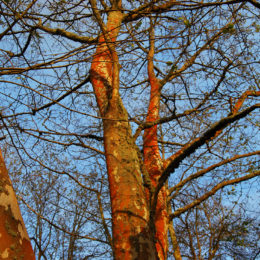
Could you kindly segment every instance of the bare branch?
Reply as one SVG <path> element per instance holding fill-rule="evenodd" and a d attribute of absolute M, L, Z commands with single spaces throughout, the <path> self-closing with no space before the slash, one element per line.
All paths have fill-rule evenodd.
<path fill-rule="evenodd" d="M 39 29 L 43 31 L 53 35 L 62 36 L 73 41 L 87 44 L 86 43 L 90 44 L 97 43 L 98 39 L 96 38 L 89 37 L 85 36 L 81 36 L 78 34 L 64 30 L 65 29 L 57 28 L 53 29 L 43 25 L 42 24 L 40 20 L 39 24 L 33 27 L 35 29 Z"/>
<path fill-rule="evenodd" d="M 235 155 L 234 157 L 221 161 L 206 168 L 201 170 L 196 173 L 189 176 L 185 179 L 183 180 L 173 187 L 169 189 L 169 193 L 171 194 L 171 193 L 176 191 L 177 192 L 186 184 L 190 182 L 190 181 L 203 176 L 207 173 L 217 168 L 218 167 L 222 166 L 231 162 L 239 159 L 244 158 L 251 156 L 258 155 L 260 154 L 260 151 L 256 151 L 250 153 L 239 155 Z M 176 195 L 176 193 L 169 198 L 169 200 L 173 199 Z"/>
<path fill-rule="evenodd" d="M 31 211 L 39 217 L 48 223 L 52 226 L 61 231 L 72 236 L 75 236 L 82 239 L 87 239 L 100 242 L 107 244 L 108 244 L 108 242 L 92 237 L 86 235 L 86 236 L 81 235 L 70 232 L 54 223 L 47 218 L 43 216 L 30 206 L 22 197 L 18 195 L 17 197 L 23 202 L 26 206 Z"/>
<path fill-rule="evenodd" d="M 171 220 L 174 218 L 179 216 L 185 212 L 197 206 L 204 201 L 215 194 L 217 191 L 227 186 L 236 184 L 250 179 L 260 175 L 260 171 L 256 171 L 242 177 L 230 180 L 224 181 L 220 183 L 211 189 L 212 190 L 206 193 L 202 196 L 195 200 L 191 203 L 187 205 L 182 208 L 180 208 L 170 215 L 169 218 Z"/>

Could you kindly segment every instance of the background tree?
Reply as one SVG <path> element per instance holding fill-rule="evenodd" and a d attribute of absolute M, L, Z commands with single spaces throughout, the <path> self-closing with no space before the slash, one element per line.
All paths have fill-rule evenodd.
<path fill-rule="evenodd" d="M 192 210 L 180 216 L 175 222 L 175 230 L 180 249 L 185 259 L 226 259 L 231 257 L 233 259 L 257 259 L 259 256 L 259 218 L 257 213 L 249 215 L 247 212 L 247 205 L 248 200 L 239 196 L 239 191 L 233 187 L 227 191 L 221 193 L 220 196 L 216 196 L 201 204 Z M 186 198 L 182 197 L 184 201 Z"/>
<path fill-rule="evenodd" d="M 1 72 L 2 133 L 6 137 L 8 154 L 15 150 L 23 167 L 16 185 L 22 200 L 35 216 L 31 232 L 38 258 L 58 257 L 63 259 L 76 257 L 111 257 L 112 252 L 115 259 L 166 259 L 168 252 L 168 228 L 173 239 L 174 257 L 179 260 L 183 254 L 178 243 L 178 235 L 174 229 L 179 217 L 190 212 L 226 186 L 234 185 L 259 176 L 257 168 L 257 156 L 259 152 L 257 142 L 257 98 L 259 94 L 259 45 L 256 35 L 258 31 L 259 2 L 253 1 L 85 1 L 46 1 L 1 1 Z M 243 191 L 248 192 L 249 188 L 244 184 Z M 57 244 L 50 252 L 49 245 Z"/>

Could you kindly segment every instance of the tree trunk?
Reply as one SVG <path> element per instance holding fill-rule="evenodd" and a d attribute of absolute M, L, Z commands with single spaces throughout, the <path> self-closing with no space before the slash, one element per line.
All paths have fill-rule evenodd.
<path fill-rule="evenodd" d="M 30 260 L 35 259 L 34 253 L 22 218 L 17 200 L 4 162 L 1 151 L 0 152 L 0 259 L 19 259 Z"/>
<path fill-rule="evenodd" d="M 118 34 L 122 19 L 122 15 L 120 11 L 111 11 L 108 16 L 108 20 L 106 25 L 103 29 L 103 33 L 100 37 L 98 46 L 92 62 L 91 73 L 91 80 L 95 93 L 100 112 L 103 119 L 104 143 L 109 183 L 112 214 L 113 252 L 115 259 L 158 259 L 153 236 L 150 231 L 149 222 L 150 212 L 145 189 L 143 185 L 141 170 L 141 161 L 138 155 L 138 150 L 133 139 L 130 125 L 128 121 L 128 115 L 119 94 L 119 66 L 117 54 L 115 50 L 115 41 Z"/>
<path fill-rule="evenodd" d="M 133 141 L 130 127 L 127 121 L 127 116 L 123 108 L 117 103 L 118 109 L 113 109 L 106 114 L 109 119 L 104 120 L 104 137 L 107 167 L 109 180 L 112 211 L 113 237 L 115 259 L 156 259 L 156 253 L 152 235 L 150 231 L 149 222 L 149 206 L 146 199 L 145 192 L 141 176 L 141 168 L 137 150 Z M 117 121 L 121 119 L 123 121 Z"/>
<path fill-rule="evenodd" d="M 143 140 L 144 162 L 145 167 L 147 172 L 148 172 L 152 190 L 155 190 L 158 184 L 158 181 L 163 171 L 163 162 L 160 153 L 158 142 L 157 129 L 157 124 L 151 127 L 144 130 Z M 156 201 L 156 207 L 153 205 L 151 205 L 152 209 L 154 208 L 156 210 L 151 210 L 151 221 L 155 224 L 155 228 L 156 249 L 160 260 L 164 260 L 167 258 L 168 244 L 168 236 L 167 238 L 168 229 L 167 197 L 166 189 L 167 188 L 163 187 L 158 194 Z M 148 77 L 150 85 L 150 95 L 148 111 L 146 119 L 146 123 L 152 123 L 159 119 L 161 89 L 160 81 L 156 77 L 154 70 L 154 65 L 153 61 L 154 53 L 154 29 L 152 19 L 151 22 L 151 26 L 149 32 L 149 50 L 147 59 L 148 61 Z M 151 190 L 150 191 L 150 197 L 153 197 Z"/>

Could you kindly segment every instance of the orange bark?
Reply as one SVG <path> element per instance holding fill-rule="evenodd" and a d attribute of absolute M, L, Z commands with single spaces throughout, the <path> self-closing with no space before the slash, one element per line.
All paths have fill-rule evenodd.
<path fill-rule="evenodd" d="M 108 16 L 107 24 L 103 29 L 103 33 L 99 38 L 99 44 L 93 59 L 91 69 L 91 80 L 95 93 L 100 112 L 103 118 L 104 134 L 104 143 L 110 192 L 112 215 L 113 251 L 115 259 L 157 259 L 157 255 L 152 236 L 149 229 L 149 209 L 142 180 L 140 159 L 138 155 L 138 150 L 133 139 L 130 125 L 128 121 L 128 115 L 119 95 L 119 67 L 118 58 L 115 49 L 115 43 L 119 30 L 123 15 L 120 11 L 111 11 Z"/>
<path fill-rule="evenodd" d="M 157 129 L 157 125 L 154 125 L 153 127 L 145 129 L 144 134 L 144 162 L 146 169 L 149 174 L 153 188 L 155 189 L 158 183 L 158 180 L 162 173 L 163 165 L 162 159 L 160 153 L 158 144 Z M 155 223 L 155 231 L 156 247 L 159 259 L 164 260 L 167 256 L 167 245 L 168 237 L 167 239 L 168 224 L 167 201 L 167 197 L 166 188 L 163 186 L 158 195 L 155 215 L 154 219 Z M 146 121 L 148 123 L 153 122 L 159 119 L 160 99 L 160 84 L 154 73 L 154 69 L 153 60 L 154 52 L 153 29 L 151 29 L 150 36 L 150 47 L 148 55 L 148 75 L 151 89 L 150 92 L 150 99 Z"/>
<path fill-rule="evenodd" d="M 146 169 L 149 174 L 152 186 L 155 188 L 157 186 L 159 177 L 161 176 L 163 163 L 160 154 L 157 137 L 157 125 L 150 128 L 144 130 L 144 162 Z M 158 253 L 159 259 L 166 259 L 167 251 L 167 228 L 168 224 L 167 203 L 167 196 L 165 187 L 163 187 L 158 195 L 155 217 L 156 239 L 156 248 Z M 158 81 L 149 74 L 151 87 L 150 103 L 149 105 L 147 118 L 146 122 L 153 122 L 159 118 L 159 104 L 160 100 L 159 91 L 159 86 Z"/>
<path fill-rule="evenodd" d="M 130 125 L 128 121 L 128 115 L 119 94 L 119 71 L 120 67 L 116 51 L 116 41 L 123 18 L 123 14 L 119 11 L 114 10 L 109 13 L 106 26 L 99 19 L 99 14 L 96 12 L 96 17 L 102 30 L 102 34 L 100 35 L 97 49 L 92 61 L 91 72 L 91 80 L 95 93 L 101 116 L 103 117 L 104 137 L 104 143 L 110 192 L 112 215 L 113 249 L 115 259 L 166 259 L 167 251 L 167 230 L 168 218 L 166 204 L 166 191 L 164 187 L 159 193 L 157 203 L 156 212 L 154 216 L 150 215 L 149 191 L 144 188 L 142 177 L 142 162 L 133 138 Z M 156 125 L 144 131 L 144 164 L 147 172 L 149 173 L 151 185 L 155 188 L 162 171 L 162 161 L 159 150 L 157 138 L 157 127 Z M 151 88 L 151 95 L 147 118 L 147 122 L 152 122 L 159 118 L 160 90 L 159 83 L 154 74 L 152 61 L 153 57 L 153 48 L 151 48 L 149 56 L 148 71 Z M 151 224 L 150 218 L 155 222 Z M 92 1 L 92 5 L 96 4 Z"/>
<path fill-rule="evenodd" d="M 23 221 L 15 194 L 2 156 L 1 151 L 0 152 L 0 259 L 18 259 L 31 260 L 35 259 L 34 253 Z"/>
<path fill-rule="evenodd" d="M 239 110 L 243 104 L 245 100 L 248 96 L 260 96 L 260 91 L 252 91 L 248 90 L 244 92 L 238 100 L 234 106 L 233 110 L 231 112 L 232 114 L 236 114 Z"/>
<path fill-rule="evenodd" d="M 237 114 L 240 109 L 242 106 L 247 97 L 252 96 L 260 96 L 260 91 L 256 91 L 249 90 L 245 91 L 237 101 L 234 106 L 233 108 L 232 105 L 232 99 L 230 99 L 230 103 L 231 109 L 230 115 L 232 115 Z M 222 132 L 222 130 L 218 131 L 217 131 L 214 137 L 211 138 L 212 140 L 219 136 Z"/>

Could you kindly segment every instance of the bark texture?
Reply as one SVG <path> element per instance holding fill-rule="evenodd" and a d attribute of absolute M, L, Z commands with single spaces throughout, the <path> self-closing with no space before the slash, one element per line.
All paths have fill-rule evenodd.
<path fill-rule="evenodd" d="M 162 173 L 163 169 L 163 162 L 160 154 L 158 142 L 157 131 L 157 125 L 145 129 L 143 139 L 144 163 L 146 170 L 149 174 L 149 178 L 151 183 L 152 188 L 150 191 L 149 197 L 152 198 L 153 192 L 156 188 L 158 184 L 158 181 Z M 166 189 L 164 185 L 158 194 L 156 203 L 155 212 L 152 209 L 151 214 L 151 226 L 154 222 L 155 228 L 156 249 L 160 260 L 167 259 L 168 243 L 167 235 L 168 229 L 167 197 Z M 146 119 L 146 123 L 153 123 L 159 119 L 160 104 L 161 86 L 158 79 L 156 77 L 154 71 L 153 56 L 154 58 L 154 32 L 153 25 L 151 22 L 150 37 L 150 46 L 147 59 L 148 59 L 148 75 L 150 86 L 150 100 Z M 150 206 L 153 208 L 153 205 Z"/>
<path fill-rule="evenodd" d="M 101 25 L 103 33 L 99 38 L 99 43 L 92 62 L 91 73 L 91 80 L 95 93 L 101 116 L 103 117 L 104 137 L 104 142 L 111 200 L 112 214 L 113 250 L 115 259 L 158 259 L 154 243 L 154 239 L 150 231 L 149 222 L 150 215 L 149 208 L 149 204 L 146 198 L 146 192 L 143 183 L 141 171 L 142 171 L 142 165 L 138 150 L 133 139 L 131 128 L 128 119 L 128 115 L 119 94 L 119 73 L 120 67 L 116 51 L 116 40 L 122 20 L 123 16 L 120 11 L 111 11 L 108 17 L 107 24 Z"/>
<path fill-rule="evenodd" d="M 17 200 L 5 165 L 4 160 L 0 150 L 0 259 L 4 259 L 31 260 L 35 259 L 34 253 L 22 218 Z"/>

